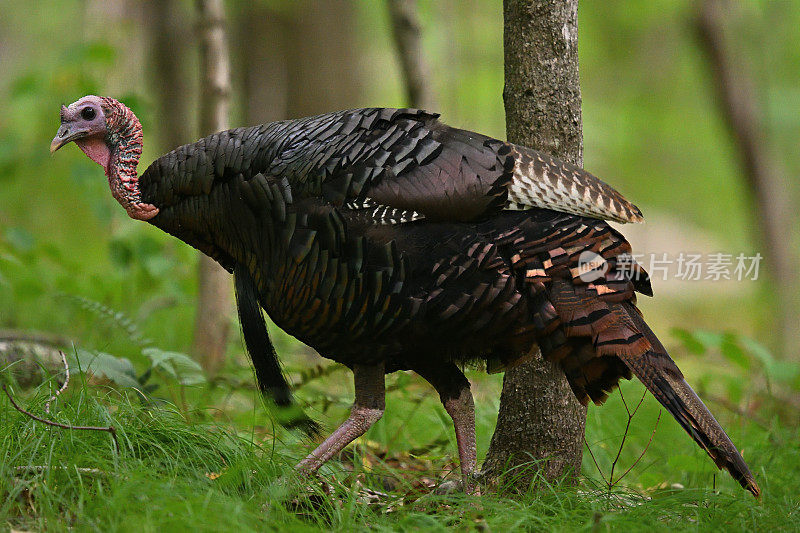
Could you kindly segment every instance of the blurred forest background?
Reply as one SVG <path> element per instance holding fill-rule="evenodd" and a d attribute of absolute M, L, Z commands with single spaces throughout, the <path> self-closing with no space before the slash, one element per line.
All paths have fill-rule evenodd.
<path fill-rule="evenodd" d="M 791 0 L 738 2 L 725 15 L 729 59 L 757 110 L 756 143 L 771 172 L 770 196 L 759 200 L 748 176 L 746 160 L 721 103 L 712 60 L 698 28 L 698 2 L 656 0 L 648 2 L 582 2 L 578 18 L 586 168 L 618 189 L 645 212 L 646 225 L 622 228 L 638 253 L 722 253 L 764 256 L 758 281 L 654 281 L 655 299 L 640 298 L 642 309 L 692 383 L 742 447 L 761 482 L 768 464 L 779 471 L 781 462 L 762 450 L 773 446 L 796 448 L 800 401 L 800 289 L 794 269 L 778 268 L 797 258 L 800 157 L 800 3 Z M 17 340 L 69 348 L 69 357 L 89 362 L 116 387 L 137 387 L 170 404 L 186 419 L 227 424 L 261 442 L 280 441 L 289 455 L 302 456 L 301 439 L 275 428 L 259 403 L 233 311 L 226 366 L 211 380 L 189 360 L 196 303 L 196 251 L 149 226 L 129 220 L 110 195 L 103 172 L 73 147 L 52 158 L 47 149 L 58 126 L 58 107 L 87 94 L 111 95 L 130 105 L 144 125 L 145 145 L 141 170 L 163 152 L 199 138 L 198 23 L 194 3 L 186 1 L 70 0 L 25 2 L 0 0 L 0 245 L 0 368 L 6 368 Z M 241 126 L 353 107 L 407 105 L 386 3 L 380 1 L 263 1 L 226 3 L 232 67 L 231 126 Z M 435 109 L 447 123 L 504 139 L 502 10 L 498 2 L 483 0 L 419 1 L 424 57 L 429 64 Z M 454 438 L 433 393 L 410 375 L 390 377 L 387 416 L 367 435 L 366 446 L 384 459 L 410 447 L 438 457 L 438 467 L 455 457 Z M 331 429 L 343 418 L 352 396 L 349 376 L 272 326 L 278 351 L 311 415 Z M 715 468 L 673 422 L 663 419 L 645 458 L 626 481 L 642 489 L 679 483 L 695 487 L 736 486 L 729 478 L 712 480 Z M 604 408 L 590 408 L 587 441 L 606 471 L 613 459 L 627 418 L 617 397 Z M 473 372 L 478 413 L 478 447 L 484 454 L 495 423 L 501 378 Z M 648 397 L 623 457 L 630 464 L 646 446 L 659 409 Z M 764 237 L 764 220 L 781 225 L 779 242 Z M 670 460 L 673 478 L 651 463 Z M 587 453 L 585 474 L 600 478 Z M 623 390 L 642 394 L 637 383 Z"/>

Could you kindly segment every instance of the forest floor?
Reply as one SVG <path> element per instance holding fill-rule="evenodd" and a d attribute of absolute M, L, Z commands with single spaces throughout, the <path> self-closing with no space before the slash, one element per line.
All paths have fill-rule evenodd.
<path fill-rule="evenodd" d="M 446 415 L 431 391 L 415 377 L 403 373 L 388 377 L 387 415 L 363 438 L 324 468 L 318 478 L 306 479 L 295 474 L 292 465 L 313 446 L 310 441 L 273 425 L 253 390 L 226 385 L 185 387 L 172 384 L 175 402 L 129 388 L 114 388 L 78 373 L 47 414 L 44 407 L 51 393 L 49 383 L 29 391 L 14 390 L 17 403 L 32 413 L 65 424 L 115 427 L 120 451 L 109 432 L 70 430 L 47 426 L 14 409 L 6 395 L 0 395 L 0 529 L 19 531 L 262 531 L 266 530 L 403 531 L 510 531 L 517 528 L 554 531 L 672 531 L 676 530 L 781 531 L 796 530 L 800 515 L 797 475 L 800 465 L 797 429 L 782 426 L 778 416 L 764 420 L 761 414 L 738 415 L 711 404 L 752 467 L 764 494 L 756 501 L 710 461 L 670 418 L 659 415 L 659 406 L 649 395 L 634 418 L 614 470 L 614 481 L 633 464 L 628 476 L 609 489 L 607 481 L 629 416 L 617 393 L 601 408 L 590 407 L 584 470 L 579 485 L 541 484 L 537 490 L 507 493 L 484 487 L 482 496 L 437 493 L 435 487 L 456 475 L 454 438 Z M 304 395 L 322 400 L 307 403 L 309 411 L 329 430 L 343 417 L 349 400 L 324 394 L 333 381 L 348 382 L 348 373 L 332 368 L 309 381 Z M 485 453 L 496 417 L 499 379 L 474 374 L 480 450 Z M 626 383 L 622 390 L 632 408 L 643 392 L 639 383 Z M 502 485 L 514 489 L 514 473 L 507 473 Z"/>

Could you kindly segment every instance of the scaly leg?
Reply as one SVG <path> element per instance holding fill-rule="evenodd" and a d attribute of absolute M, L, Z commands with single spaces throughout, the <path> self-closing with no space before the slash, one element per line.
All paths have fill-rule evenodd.
<path fill-rule="evenodd" d="M 382 417 L 385 406 L 385 379 L 384 362 L 377 365 L 353 365 L 355 392 L 355 400 L 348 419 L 332 434 L 310 454 L 297 465 L 296 469 L 310 473 L 316 472 L 325 462 L 338 453 L 355 439 L 362 435 L 377 421 Z"/>
<path fill-rule="evenodd" d="M 442 402 L 454 425 L 462 475 L 463 488 L 466 493 L 471 494 L 476 493 L 475 476 L 477 456 L 474 404 L 469 382 L 459 368 L 451 362 L 439 365 L 424 365 L 415 366 L 414 370 L 431 384 L 439 394 Z"/>

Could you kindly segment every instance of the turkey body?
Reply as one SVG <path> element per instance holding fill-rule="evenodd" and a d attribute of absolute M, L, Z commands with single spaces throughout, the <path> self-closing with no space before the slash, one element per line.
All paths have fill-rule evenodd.
<path fill-rule="evenodd" d="M 474 466 L 474 417 L 471 440 L 464 429 L 473 415 L 468 383 L 458 367 L 475 361 L 497 370 L 517 363 L 537 351 L 560 365 L 579 401 L 601 403 L 621 379 L 636 375 L 712 458 L 755 494 L 759 490 L 737 450 L 687 383 L 635 308 L 635 291 L 651 295 L 649 277 L 631 258 L 627 240 L 603 220 L 638 221 L 642 215 L 615 190 L 584 171 L 535 151 L 441 124 L 435 115 L 416 110 L 372 108 L 348 111 L 221 132 L 175 150 L 156 160 L 138 180 L 143 200 L 160 210 L 149 222 L 216 259 L 237 278 L 237 288 L 248 290 L 277 325 L 326 357 L 355 369 L 357 402 L 349 420 L 304 463 L 312 470 L 369 426 L 383 410 L 383 372 L 414 369 L 435 386 L 455 423 L 465 477 Z M 244 317 L 240 302 L 240 316 L 259 380 L 281 385 L 280 370 L 269 353 L 252 349 L 245 321 L 256 322 L 252 304 Z M 258 327 L 263 342 L 269 344 L 265 328 Z"/>
<path fill-rule="evenodd" d="M 506 143 L 439 124 L 434 115 L 414 110 L 363 109 L 222 132 L 177 149 L 154 162 L 139 180 L 144 200 L 158 206 L 161 213 L 150 222 L 213 257 L 232 273 L 236 263 L 246 267 L 257 288 L 260 304 L 278 326 L 327 357 L 348 366 L 386 361 L 386 371 L 415 369 L 417 361 L 467 362 L 484 361 L 499 369 L 529 355 L 543 336 L 556 332 L 545 348 L 546 356 L 567 342 L 544 282 L 552 277 L 573 280 L 569 269 L 576 266 L 581 252 L 592 250 L 612 260 L 629 250 L 626 240 L 603 221 L 534 207 L 524 211 L 506 209 L 509 183 L 521 159 Z M 607 294 L 633 298 L 633 281 L 625 280 Z M 570 381 L 582 401 L 588 400 L 584 385 Z M 645 273 L 639 270 L 640 286 L 650 291 Z M 543 275 L 526 280 L 526 272 L 539 269 Z M 607 389 L 615 377 L 606 375 L 602 385 Z M 597 400 L 604 396 L 603 387 L 594 389 Z M 623 364 L 611 366 L 630 376 Z"/>

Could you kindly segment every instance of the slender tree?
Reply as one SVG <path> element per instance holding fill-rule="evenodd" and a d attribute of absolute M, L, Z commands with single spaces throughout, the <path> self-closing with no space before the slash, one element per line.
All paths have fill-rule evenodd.
<path fill-rule="evenodd" d="M 183 21 L 181 6 L 177 0 L 153 0 L 139 5 L 142 10 L 142 21 L 146 24 L 147 37 L 150 44 L 148 61 L 151 74 L 148 78 L 156 101 L 156 107 L 159 117 L 170 117 L 170 120 L 157 120 L 159 153 L 168 151 L 189 141 L 193 136 L 195 127 L 190 118 L 190 107 L 193 103 L 193 99 L 186 96 L 190 93 L 190 71 L 187 67 L 187 57 L 189 53 L 190 35 L 191 26 Z"/>
<path fill-rule="evenodd" d="M 582 130 L 578 59 L 577 0 L 543 2 L 536 0 L 504 0 L 504 47 L 505 81 L 504 98 L 508 140 L 546 152 L 571 163 L 582 165 Z M 498 422 L 484 465 L 485 472 L 492 477 L 511 467 L 537 459 L 536 467 L 526 471 L 531 475 L 538 468 L 549 481 L 580 472 L 586 410 L 575 398 L 561 369 L 537 353 L 529 362 L 507 371 L 504 378 Z"/>
<path fill-rule="evenodd" d="M 201 57 L 200 66 L 201 89 L 200 94 L 200 133 L 205 135 L 228 128 L 231 82 L 228 45 L 225 27 L 225 14 L 223 0 L 197 0 L 197 11 L 200 24 Z M 192 352 L 199 358 L 208 374 L 214 376 L 223 366 L 230 326 L 231 298 L 230 276 L 213 260 L 201 253 L 198 269 L 199 293 Z"/>
<path fill-rule="evenodd" d="M 800 307 L 798 297 L 797 255 L 794 248 L 787 245 L 796 229 L 792 189 L 785 176 L 788 174 L 771 154 L 770 145 L 762 123 L 763 112 L 759 108 L 754 77 L 733 45 L 735 39 L 731 36 L 730 17 L 736 14 L 740 6 L 726 0 L 705 0 L 699 9 L 696 22 L 702 50 L 706 53 L 713 76 L 721 116 L 728 126 L 741 160 L 742 171 L 753 200 L 756 223 L 757 239 L 766 249 L 767 260 L 766 267 L 770 276 L 777 304 L 779 325 L 777 329 L 783 355 L 797 358 L 800 351 L 800 336 L 797 331 L 797 324 L 800 319 Z"/>
<path fill-rule="evenodd" d="M 388 5 L 392 28 L 397 54 L 403 75 L 407 104 L 414 107 L 435 111 L 436 106 L 430 81 L 430 71 L 422 52 L 422 40 L 416 0 L 388 0 Z"/>
<path fill-rule="evenodd" d="M 356 10 L 353 0 L 316 0 L 292 3 L 285 21 L 284 29 L 287 72 L 287 117 L 300 117 L 363 105 L 363 78 L 360 73 L 356 42 Z"/>
<path fill-rule="evenodd" d="M 235 62 L 234 70 L 236 82 L 239 86 L 236 92 L 239 96 L 240 110 L 245 124 L 252 125 L 287 119 L 287 68 L 286 47 L 288 39 L 284 38 L 287 15 L 286 11 L 269 2 L 244 2 L 231 5 L 236 12 L 229 14 L 236 21 L 231 25 L 232 57 Z M 251 46 L 254 40 L 259 42 L 260 46 Z"/>

